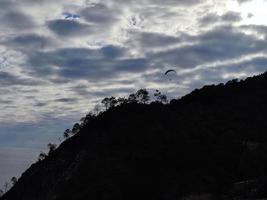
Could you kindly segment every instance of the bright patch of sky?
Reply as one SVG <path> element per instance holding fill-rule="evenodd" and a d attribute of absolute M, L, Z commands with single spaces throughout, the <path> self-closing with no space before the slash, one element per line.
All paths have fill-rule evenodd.
<path fill-rule="evenodd" d="M 266 19 L 267 17 L 267 11 L 266 13 L 267 5 L 267 1 L 265 0 L 254 0 L 252 1 L 248 1 L 241 4 L 237 2 L 233 1 L 228 1 L 226 8 L 226 9 L 231 10 L 238 12 L 240 12 L 243 18 L 242 22 L 240 23 L 245 24 L 264 25 L 266 25 L 267 23 Z"/>

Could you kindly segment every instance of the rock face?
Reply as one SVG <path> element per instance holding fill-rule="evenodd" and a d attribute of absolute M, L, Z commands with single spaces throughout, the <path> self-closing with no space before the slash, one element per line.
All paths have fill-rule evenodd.
<path fill-rule="evenodd" d="M 201 199 L 262 198 L 267 197 L 267 86 L 267 73 L 241 81 L 233 81 L 215 86 L 206 86 L 201 89 L 196 90 L 178 100 L 173 100 L 168 104 L 153 103 L 149 104 L 126 103 L 108 110 L 89 120 L 76 135 L 66 140 L 45 159 L 34 164 L 25 172 L 12 189 L 3 196 L 0 200 L 97 200 L 114 199 L 118 200 L 155 199 Z"/>

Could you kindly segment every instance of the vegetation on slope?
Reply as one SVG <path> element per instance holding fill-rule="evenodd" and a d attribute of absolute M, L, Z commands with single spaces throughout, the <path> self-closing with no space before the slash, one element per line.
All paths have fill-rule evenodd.
<path fill-rule="evenodd" d="M 30 167 L 7 193 L 0 200 L 51 200 L 118 199 L 128 200 L 135 199 L 182 199 L 192 197 L 192 195 L 204 196 L 205 199 L 214 198 L 221 198 L 230 199 L 234 197 L 245 198 L 258 198 L 267 197 L 267 137 L 266 133 L 267 127 L 266 119 L 267 113 L 267 73 L 240 81 L 234 80 L 215 86 L 205 86 L 177 100 L 172 100 L 167 104 L 164 97 L 155 102 L 148 103 L 149 97 L 145 90 L 140 90 L 135 94 L 130 95 L 128 99 L 105 98 L 102 102 L 107 109 L 97 115 L 90 113 L 83 119 L 81 124 L 76 125 L 75 135 L 69 138 L 70 131 L 64 132 L 68 139 L 59 146 Z"/>

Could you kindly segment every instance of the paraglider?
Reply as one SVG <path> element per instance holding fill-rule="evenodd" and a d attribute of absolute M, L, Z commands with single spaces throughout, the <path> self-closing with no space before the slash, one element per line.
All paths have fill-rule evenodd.
<path fill-rule="evenodd" d="M 176 71 L 172 69 L 168 70 L 165 72 L 165 75 L 170 74 L 168 73 L 174 72 L 176 75 Z"/>
<path fill-rule="evenodd" d="M 171 78 L 170 78 L 169 74 L 176 74 L 177 72 L 175 70 L 171 69 L 169 70 L 167 70 L 164 74 L 167 76 L 168 75 L 170 81 L 173 79 Z"/>

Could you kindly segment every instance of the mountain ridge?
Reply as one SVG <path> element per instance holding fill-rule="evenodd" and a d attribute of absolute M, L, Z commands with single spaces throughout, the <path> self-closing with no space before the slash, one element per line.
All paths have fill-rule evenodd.
<path fill-rule="evenodd" d="M 139 198 L 154 199 L 186 199 L 198 194 L 197 199 L 201 199 L 204 194 L 205 199 L 232 198 L 260 198 L 267 197 L 265 190 L 267 185 L 267 147 L 266 123 L 267 105 L 267 73 L 241 80 L 232 80 L 224 84 L 205 86 L 190 93 L 179 99 L 174 99 L 166 104 L 155 102 L 148 104 L 132 102 L 110 108 L 97 116 L 92 116 L 83 126 L 78 133 L 65 141 L 44 159 L 37 162 L 24 172 L 16 184 L 0 200 L 6 200 L 54 200 L 73 199 L 77 200 L 88 199 L 135 199 Z M 248 183 L 240 186 L 242 182 Z"/>

